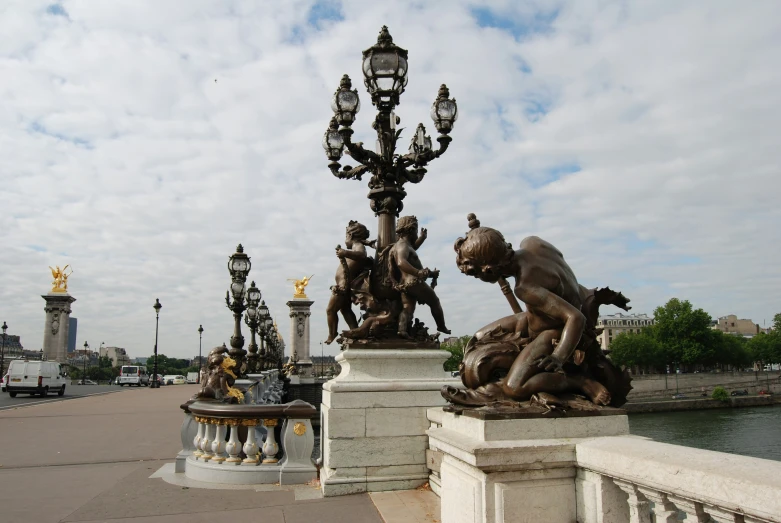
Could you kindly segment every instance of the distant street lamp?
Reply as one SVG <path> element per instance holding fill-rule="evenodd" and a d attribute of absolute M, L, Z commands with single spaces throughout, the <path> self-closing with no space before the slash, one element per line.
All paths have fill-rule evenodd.
<path fill-rule="evenodd" d="M 264 345 L 269 329 L 273 322 L 271 318 L 269 310 L 264 301 L 263 300 L 258 308 L 258 326 L 261 343 L 260 348 L 260 353 L 259 370 L 266 370 L 268 354 L 265 346 Z"/>
<path fill-rule="evenodd" d="M 2 335 L 2 345 L 0 349 L 0 379 L 4 379 L 4 354 L 6 338 L 6 333 L 8 326 L 4 320 L 2 327 L 3 334 Z"/>
<path fill-rule="evenodd" d="M 152 388 L 159 388 L 158 375 L 158 339 L 159 317 L 159 313 L 162 306 L 160 303 L 158 298 L 156 298 L 156 302 L 153 306 L 156 312 L 156 327 L 155 336 L 154 355 L 153 378 L 153 383 L 149 386 Z"/>
<path fill-rule="evenodd" d="M 89 348 L 88 342 L 86 340 L 84 343 L 83 362 L 82 385 L 85 385 L 86 373 L 86 369 L 87 355 Z"/>
<path fill-rule="evenodd" d="M 203 325 L 199 325 L 199 330 L 198 328 L 199 336 L 199 369 L 197 383 L 200 383 L 202 366 L 202 334 L 204 330 L 202 326 Z"/>
<path fill-rule="evenodd" d="M 245 315 L 245 322 L 250 329 L 251 335 L 251 340 L 248 346 L 247 367 L 247 373 L 252 373 L 256 372 L 258 361 L 258 346 L 256 340 L 256 335 L 259 324 L 259 307 L 261 295 L 261 291 L 256 286 L 253 280 L 250 286 L 246 293 L 247 307 Z"/>

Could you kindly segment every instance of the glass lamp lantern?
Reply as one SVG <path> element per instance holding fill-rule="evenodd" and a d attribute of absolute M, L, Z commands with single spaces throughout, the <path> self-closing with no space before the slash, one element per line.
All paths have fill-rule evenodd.
<path fill-rule="evenodd" d="M 340 125 L 349 127 L 354 122 L 356 113 L 360 110 L 360 102 L 357 90 L 352 89 L 351 79 L 345 74 L 340 81 L 340 85 L 334 94 L 331 103 L 331 107 L 335 115 L 336 122 Z"/>
<path fill-rule="evenodd" d="M 236 301 L 244 297 L 245 291 L 245 286 L 244 282 L 238 281 L 234 281 L 230 286 L 230 290 L 233 296 Z"/>
<path fill-rule="evenodd" d="M 426 135 L 425 127 L 421 124 L 418 124 L 415 135 L 414 135 L 410 145 L 409 152 L 415 154 L 422 154 L 432 150 L 432 142 L 431 137 Z"/>
<path fill-rule="evenodd" d="M 454 124 L 458 117 L 457 105 L 455 99 L 449 99 L 450 93 L 446 85 L 442 84 L 438 92 L 438 95 L 431 108 L 431 117 L 434 122 L 435 126 L 439 133 L 447 135 L 453 128 Z"/>
<path fill-rule="evenodd" d="M 246 281 L 247 276 L 251 268 L 250 258 L 244 252 L 243 246 L 239 244 L 234 254 L 229 257 L 228 268 L 232 279 L 243 282 Z M 243 293 L 243 285 L 241 290 Z M 234 291 L 234 296 L 237 294 Z"/>
<path fill-rule="evenodd" d="M 323 147 L 329 160 L 335 162 L 339 160 L 343 153 L 344 141 L 341 135 L 338 131 L 338 124 L 336 118 L 332 118 L 328 128 L 323 137 L 322 144 Z"/>
<path fill-rule="evenodd" d="M 407 60 L 408 52 L 394 44 L 387 27 L 383 25 L 376 44 L 363 52 L 363 62 L 362 66 L 364 77 L 364 82 L 371 96 L 373 104 L 380 110 L 391 110 L 394 106 L 399 104 L 399 97 L 403 93 L 408 81 L 408 65 Z"/>
<path fill-rule="evenodd" d="M 256 286 L 254 281 L 252 281 L 246 295 L 248 304 L 248 306 L 252 308 L 257 310 L 258 305 L 260 302 L 261 296 L 261 292 Z"/>

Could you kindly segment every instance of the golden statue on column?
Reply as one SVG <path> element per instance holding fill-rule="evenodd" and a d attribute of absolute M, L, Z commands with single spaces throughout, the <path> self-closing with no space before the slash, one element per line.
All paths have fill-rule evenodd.
<path fill-rule="evenodd" d="M 73 269 L 68 265 L 61 269 L 58 264 L 55 269 L 49 266 L 53 279 L 51 293 L 67 293 L 68 288 L 67 283 L 68 277 L 73 273 Z M 70 272 L 65 272 L 70 268 Z"/>
<path fill-rule="evenodd" d="M 293 298 L 302 299 L 306 299 L 308 298 L 305 293 L 305 288 L 309 283 L 313 275 L 299 279 L 287 279 L 287 281 L 293 282 L 294 288 L 294 294 Z"/>

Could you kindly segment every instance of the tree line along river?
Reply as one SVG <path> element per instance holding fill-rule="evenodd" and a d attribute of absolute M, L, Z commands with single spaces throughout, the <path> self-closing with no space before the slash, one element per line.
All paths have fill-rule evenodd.
<path fill-rule="evenodd" d="M 781 404 L 769 407 L 731 408 L 640 414 L 629 414 L 630 434 L 648 437 L 656 441 L 710 450 L 781 461 Z"/>

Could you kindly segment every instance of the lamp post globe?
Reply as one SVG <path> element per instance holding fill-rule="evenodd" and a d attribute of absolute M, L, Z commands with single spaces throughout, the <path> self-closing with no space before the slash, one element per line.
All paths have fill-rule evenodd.
<path fill-rule="evenodd" d="M 243 246 L 239 243 L 235 253 L 229 256 L 228 267 L 232 282 L 229 289 L 226 293 L 226 305 L 234 314 L 234 332 L 230 340 L 231 349 L 229 351 L 230 356 L 236 363 L 232 370 L 237 376 L 241 377 L 246 360 L 247 351 L 243 350 L 244 338 L 241 332 L 241 325 L 242 315 L 246 307 L 245 301 L 248 296 L 246 291 L 245 284 L 251 265 L 249 256 L 245 254 Z"/>
<path fill-rule="evenodd" d="M 159 313 L 162 306 L 160 303 L 158 298 L 156 298 L 156 302 L 153 306 L 156 312 L 156 324 L 155 337 L 153 371 L 153 381 L 150 387 L 153 388 L 159 388 L 158 375 L 158 341 L 159 319 Z"/>

